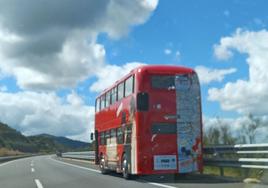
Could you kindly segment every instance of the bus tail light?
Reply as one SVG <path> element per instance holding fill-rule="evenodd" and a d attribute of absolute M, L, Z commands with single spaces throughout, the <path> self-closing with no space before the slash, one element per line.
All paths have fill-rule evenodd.
<path fill-rule="evenodd" d="M 148 93 L 144 92 L 141 92 L 137 94 L 137 110 L 140 111 L 148 111 L 149 109 L 149 97 Z"/>

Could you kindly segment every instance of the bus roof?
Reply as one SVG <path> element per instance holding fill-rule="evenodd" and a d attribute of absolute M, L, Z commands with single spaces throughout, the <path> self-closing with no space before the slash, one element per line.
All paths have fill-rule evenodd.
<path fill-rule="evenodd" d="M 98 97 L 102 95 L 106 92 L 113 88 L 116 85 L 125 79 L 129 76 L 137 72 L 141 72 L 156 73 L 168 74 L 177 73 L 191 73 L 195 71 L 193 69 L 181 66 L 167 65 L 141 65 L 143 66 L 139 66 L 133 69 L 127 74 L 118 80 L 113 84 L 109 87 L 103 90 L 97 97 Z"/>

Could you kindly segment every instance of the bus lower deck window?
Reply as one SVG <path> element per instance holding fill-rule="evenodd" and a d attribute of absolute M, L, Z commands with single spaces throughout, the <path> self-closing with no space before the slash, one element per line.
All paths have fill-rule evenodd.
<path fill-rule="evenodd" d="M 106 133 L 102 132 L 100 134 L 100 145 L 105 145 L 105 134 Z"/>
<path fill-rule="evenodd" d="M 132 129 L 132 125 L 128 125 L 127 127 L 126 125 L 125 132 L 125 142 L 126 144 L 130 144 L 131 143 Z"/>
<path fill-rule="evenodd" d="M 123 134 L 121 126 L 120 128 L 117 128 L 117 144 L 123 144 Z"/>

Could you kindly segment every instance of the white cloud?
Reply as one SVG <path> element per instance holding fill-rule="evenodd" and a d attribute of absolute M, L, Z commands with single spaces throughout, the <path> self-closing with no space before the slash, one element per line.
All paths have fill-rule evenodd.
<path fill-rule="evenodd" d="M 175 61 L 180 61 L 181 58 L 181 54 L 179 50 L 177 50 L 175 54 Z"/>
<path fill-rule="evenodd" d="M 165 49 L 164 52 L 166 55 L 170 55 L 172 53 L 171 49 Z"/>
<path fill-rule="evenodd" d="M 55 93 L 42 93 L 30 92 L 8 93 L 0 92 L 0 121 L 4 122 L 28 135 L 46 133 L 54 135 L 72 137 L 80 140 L 89 141 L 90 130 L 92 130 L 94 125 L 94 107 L 85 105 L 82 100 L 76 93 L 71 93 L 67 98 L 68 103 L 64 103 Z"/>
<path fill-rule="evenodd" d="M 268 47 L 268 30 L 254 31 L 245 31 L 238 29 L 235 34 L 229 37 L 224 37 L 220 40 L 220 44 L 215 45 L 214 52 L 216 57 L 220 59 L 227 60 L 233 56 L 233 49 L 240 53 L 248 55 L 246 62 L 249 68 L 249 79 L 239 79 L 234 82 L 227 82 L 223 88 L 213 88 L 209 89 L 208 93 L 209 95 L 208 99 L 212 101 L 216 101 L 220 102 L 221 108 L 224 110 L 233 110 L 244 114 L 250 112 L 254 114 L 264 115 L 268 113 L 268 86 L 267 82 L 268 78 L 268 55 L 267 51 Z"/>
<path fill-rule="evenodd" d="M 165 50 L 163 51 L 165 55 L 170 56 L 168 57 L 172 57 L 173 61 L 176 62 L 180 61 L 181 57 L 181 54 L 179 50 L 173 51 L 173 50 L 169 48 L 165 48 L 167 49 L 163 49 Z M 171 46 L 172 46 L 172 44 L 168 44 Z"/>
<path fill-rule="evenodd" d="M 81 99 L 77 94 L 77 92 L 76 94 L 73 90 L 72 93 L 67 96 L 67 102 L 73 106 L 80 106 L 84 104 L 83 99 L 82 101 L 82 97 Z"/>
<path fill-rule="evenodd" d="M 8 91 L 8 88 L 4 85 L 0 85 L 0 92 L 4 92 Z"/>
<path fill-rule="evenodd" d="M 74 86 L 80 81 L 94 75 L 96 68 L 105 65 L 105 47 L 97 42 L 98 33 L 106 32 L 111 38 L 118 38 L 127 34 L 131 26 L 145 23 L 157 6 L 159 0 L 140 0 L 126 1 L 122 0 L 76 1 L 69 0 L 61 1 L 49 1 L 41 2 L 32 0 L 22 3 L 18 0 L 0 2 L 0 60 L 1 72 L 15 77 L 19 86 L 24 89 L 49 90 Z"/>
<path fill-rule="evenodd" d="M 104 46 L 97 42 L 98 35 L 105 32 L 111 39 L 117 39 L 128 34 L 129 30 L 134 26 L 145 23 L 158 5 L 158 0 L 135 0 L 131 1 L 119 0 L 104 0 L 92 1 L 76 0 L 40 1 L 30 0 L 23 3 L 19 0 L 0 1 L 0 79 L 7 77 L 15 78 L 17 85 L 24 91 L 16 93 L 8 93 L 3 85 L 0 89 L 0 120 L 28 135 L 44 133 L 63 136 L 88 141 L 89 133 L 93 128 L 94 120 L 94 107 L 85 105 L 83 100 L 74 91 L 64 99 L 57 96 L 55 90 L 63 88 L 71 88 L 76 86 L 78 82 L 82 81 L 92 76 L 97 76 L 97 82 L 104 85 L 98 86 L 96 82 L 91 87 L 93 91 L 98 91 L 112 80 L 121 76 L 138 64 L 130 63 L 122 67 L 114 65 L 106 65 L 105 60 L 106 52 Z M 115 75 L 107 73 L 108 79 L 102 77 L 97 70 L 102 70 L 104 66 L 104 73 L 110 69 L 117 71 Z"/>
<path fill-rule="evenodd" d="M 204 84 L 208 84 L 214 81 L 221 82 L 224 78 L 226 75 L 231 74 L 235 72 L 236 72 L 236 70 L 235 68 L 223 69 L 214 69 L 208 68 L 204 66 L 196 66 L 195 69 L 199 77 L 200 83 Z"/>
<path fill-rule="evenodd" d="M 95 92 L 99 92 L 110 86 L 119 79 L 128 73 L 133 69 L 139 66 L 144 65 L 145 65 L 144 63 L 136 62 L 129 62 L 131 63 L 127 63 L 121 66 L 115 65 L 107 65 L 98 70 L 96 74 L 97 77 L 97 81 L 91 85 L 90 90 L 91 91 Z"/>

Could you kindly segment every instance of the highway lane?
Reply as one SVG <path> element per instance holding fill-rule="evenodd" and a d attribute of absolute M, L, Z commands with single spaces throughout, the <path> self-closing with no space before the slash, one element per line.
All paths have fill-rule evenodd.
<path fill-rule="evenodd" d="M 0 164 L 0 187 L 3 188 L 15 188 L 19 187 L 24 188 L 36 188 L 33 177 L 33 175 L 31 172 L 30 165 L 31 159 L 29 158 L 23 158 L 25 159 L 20 159 L 13 161 Z"/>
<path fill-rule="evenodd" d="M 180 187 L 178 188 L 201 187 L 233 187 L 237 188 L 242 187 L 268 187 L 264 185 L 250 185 L 237 182 L 233 182 L 206 176 L 195 175 L 185 178 L 175 178 L 172 176 L 156 176 L 140 177 L 134 180 L 128 181 L 124 180 L 119 174 L 113 173 L 109 175 L 101 175 L 95 165 L 79 161 L 62 159 L 57 159 L 56 157 L 46 156 L 38 156 L 29 158 L 21 159 L 2 164 L 0 164 L 0 188 L 78 188 L 106 188 L 141 188 L 145 187 L 152 188 L 162 187 L 169 188 Z"/>
<path fill-rule="evenodd" d="M 126 181 L 120 177 L 112 176 L 104 176 L 100 174 L 98 170 L 96 170 L 83 167 L 71 166 L 61 162 L 58 162 L 50 157 L 46 156 L 37 156 L 39 157 L 34 157 L 12 161 L 4 164 L 0 164 L 0 188 L 36 188 L 38 183 L 40 188 L 87 188 L 91 187 L 93 188 L 97 187 L 101 188 L 105 187 L 114 188 L 122 188 L 126 187 L 131 188 L 141 188 L 145 187 L 152 188 L 156 186 L 151 185 L 146 182 L 138 181 Z"/>

